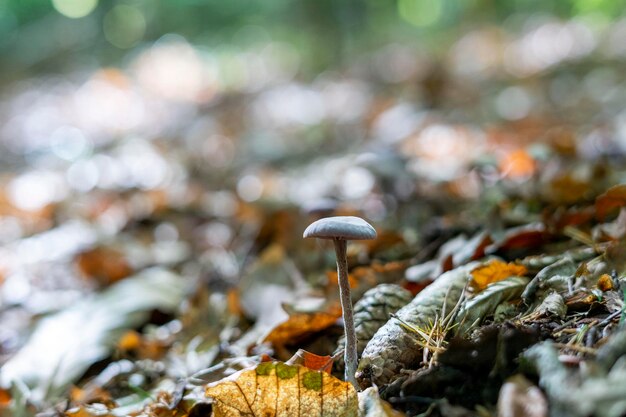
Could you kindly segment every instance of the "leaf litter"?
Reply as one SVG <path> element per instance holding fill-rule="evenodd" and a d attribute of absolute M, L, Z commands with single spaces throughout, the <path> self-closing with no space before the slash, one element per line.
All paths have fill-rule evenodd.
<path fill-rule="evenodd" d="M 614 101 L 598 105 L 598 115 L 574 125 L 561 119 L 564 104 L 544 101 L 546 114 L 514 120 L 486 118 L 477 113 L 489 111 L 461 101 L 455 88 L 468 85 L 468 74 L 450 73 L 447 81 L 408 80 L 393 87 L 365 72 L 347 70 L 311 84 L 309 94 L 321 94 L 335 84 L 352 83 L 369 99 L 348 124 L 330 106 L 315 126 L 279 112 L 271 117 L 258 117 L 277 86 L 227 93 L 208 106 L 160 101 L 179 115 L 159 138 L 146 133 L 105 135 L 84 160 L 49 163 L 23 151 L 23 167 L 0 178 L 0 240 L 0 411 L 15 415 L 124 416 L 290 415 L 295 410 L 316 415 L 529 416 L 619 416 L 625 414 L 625 383 L 626 195 L 624 156 L 619 119 L 600 111 Z M 380 233 L 373 242 L 349 244 L 348 261 L 358 339 L 360 393 L 342 380 L 343 331 L 331 245 L 301 239 L 302 230 L 312 221 L 328 215 L 359 215 L 371 221 Z M 33 207 L 24 206 L 26 185 L 49 185 L 39 174 L 60 179 L 57 194 Z M 548 91 L 561 91 L 551 84 L 568 65 L 557 63 L 539 73 L 522 75 Z M 130 68 L 94 72 L 91 80 L 110 85 L 113 75 L 134 86 Z M 405 94 L 419 90 L 444 107 L 420 108 Z M 493 63 L 503 82 L 517 83 L 517 76 Z M 349 146 L 338 143 L 334 135 L 362 138 Z M 66 102 L 85 86 L 69 82 Z M 301 85 L 290 84 L 287 93 L 298 103 Z M 95 171 L 99 174 L 92 185 L 80 174 Z M 41 85 L 51 93 L 60 87 L 51 80 Z M 512 92 L 492 85 L 493 94 Z M 262 139 L 270 132 L 278 146 Z M 483 88 L 475 79 L 468 90 Z M 291 137 L 303 138 L 295 148 Z M 151 169 L 137 169 L 146 160 Z"/>

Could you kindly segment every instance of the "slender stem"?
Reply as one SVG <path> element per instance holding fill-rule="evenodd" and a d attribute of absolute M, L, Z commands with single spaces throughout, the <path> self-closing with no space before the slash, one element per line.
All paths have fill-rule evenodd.
<path fill-rule="evenodd" d="M 334 243 L 336 255 L 340 299 L 342 307 L 346 344 L 344 356 L 345 366 L 345 380 L 353 384 L 358 390 L 358 387 L 355 376 L 357 368 L 357 344 L 356 333 L 354 324 L 353 311 L 348 277 L 347 254 L 347 241 L 344 239 L 333 239 Z"/>

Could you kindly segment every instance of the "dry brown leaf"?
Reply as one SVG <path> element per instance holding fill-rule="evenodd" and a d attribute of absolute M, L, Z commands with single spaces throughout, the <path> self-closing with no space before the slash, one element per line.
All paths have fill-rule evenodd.
<path fill-rule="evenodd" d="M 527 273 L 527 269 L 523 265 L 519 265 L 514 263 L 507 263 L 497 260 L 492 260 L 472 270 L 471 273 L 472 277 L 471 284 L 475 291 L 481 291 L 490 284 L 514 276 L 523 276 Z"/>
<path fill-rule="evenodd" d="M 598 196 L 595 201 L 596 215 L 599 220 L 604 220 L 614 209 L 621 207 L 626 206 L 626 184 L 620 184 L 610 188 L 604 193 Z"/>
<path fill-rule="evenodd" d="M 560 204 L 573 204 L 588 199 L 590 193 L 591 187 L 588 181 L 575 178 L 570 174 L 566 173 L 555 178 L 549 183 L 547 188 L 546 197 L 549 201 Z"/>
<path fill-rule="evenodd" d="M 555 210 L 545 210 L 544 215 L 544 223 L 549 226 L 550 230 L 556 233 L 561 232 L 565 227 L 570 226 L 576 227 L 587 224 L 595 218 L 595 210 L 593 206 L 583 207 L 584 208 L 576 207 L 565 208 L 563 207 L 559 207 Z"/>
<path fill-rule="evenodd" d="M 107 286 L 124 278 L 134 273 L 123 254 L 116 249 L 105 247 L 97 247 L 81 253 L 77 255 L 76 260 L 77 265 L 82 274 L 89 278 L 96 280 L 99 285 Z"/>
<path fill-rule="evenodd" d="M 598 302 L 598 298 L 596 294 L 586 289 L 582 289 L 575 290 L 572 294 L 568 294 L 565 298 L 565 303 L 567 307 L 568 311 L 588 311 L 594 304 Z"/>
<path fill-rule="evenodd" d="M 491 253 L 536 247 L 547 242 L 551 237 L 543 223 L 531 223 L 526 225 L 509 229 L 505 233 L 503 237 L 486 248 L 486 253 Z"/>
<path fill-rule="evenodd" d="M 253 368 L 240 371 L 227 378 L 207 386 L 205 394 L 213 400 L 214 417 L 240 417 L 245 416 L 286 417 L 297 415 L 321 415 L 329 417 L 342 416 L 356 417 L 358 413 L 358 402 L 356 390 L 350 383 L 344 382 L 322 371 L 317 371 L 298 365 L 290 365 L 280 362 L 264 362 Z"/>
<path fill-rule="evenodd" d="M 305 312 L 292 314 L 288 319 L 277 326 L 264 338 L 263 342 L 269 342 L 275 345 L 281 346 L 289 342 L 296 340 L 304 335 L 314 333 L 325 329 L 334 324 L 341 315 L 341 308 L 338 304 L 333 304 L 328 307 L 327 311 L 313 312 Z"/>

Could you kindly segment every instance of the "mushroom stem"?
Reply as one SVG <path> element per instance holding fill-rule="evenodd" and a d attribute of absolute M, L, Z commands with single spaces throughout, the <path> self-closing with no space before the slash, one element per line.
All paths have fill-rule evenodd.
<path fill-rule="evenodd" d="M 345 380 L 353 384 L 358 390 L 358 387 L 355 376 L 357 368 L 357 344 L 356 333 L 354 323 L 350 286 L 348 278 L 347 251 L 347 241 L 344 239 L 333 239 L 335 250 L 341 303 L 346 341 L 344 356 L 345 368 Z"/>

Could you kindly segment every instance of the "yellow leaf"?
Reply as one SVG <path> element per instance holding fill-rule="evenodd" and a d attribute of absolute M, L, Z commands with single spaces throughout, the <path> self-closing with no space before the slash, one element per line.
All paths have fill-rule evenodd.
<path fill-rule="evenodd" d="M 214 417 L 239 417 L 246 416 L 287 417 L 295 415 L 309 416 L 325 416 L 330 417 L 347 416 L 358 417 L 358 402 L 356 390 L 350 383 L 344 382 L 322 371 L 317 371 L 298 365 L 289 365 L 282 362 L 264 362 L 253 368 L 242 370 L 227 378 L 207 386 L 205 394 L 213 399 Z"/>
<path fill-rule="evenodd" d="M 477 267 L 471 271 L 472 278 L 471 283 L 476 292 L 481 291 L 490 284 L 514 276 L 523 276 L 527 273 L 527 269 L 522 265 L 518 265 L 514 263 L 507 263 L 497 260 L 492 260 L 487 263 Z"/>

